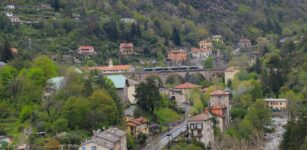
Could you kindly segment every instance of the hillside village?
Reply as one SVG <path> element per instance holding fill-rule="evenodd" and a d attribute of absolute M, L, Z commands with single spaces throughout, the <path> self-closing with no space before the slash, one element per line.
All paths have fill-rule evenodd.
<path fill-rule="evenodd" d="M 146 2 L 132 1 L 111 1 L 91 2 L 48 0 L 31 2 L 1 1 L 0 33 L 0 150 L 14 149 L 23 150 L 41 149 L 52 150 L 178 150 L 191 149 L 195 150 L 250 149 L 293 149 L 297 150 L 306 148 L 306 96 L 306 36 L 306 15 L 302 15 L 301 10 L 306 4 L 293 11 L 302 17 L 293 16 L 292 20 L 286 14 L 276 13 L 272 7 L 284 8 L 284 3 L 278 5 L 273 2 L 266 6 L 274 16 L 262 19 L 265 15 L 258 11 L 253 14 L 251 2 L 220 2 L 150 1 Z M 220 17 L 221 22 L 229 24 L 220 24 L 214 19 Z M 302 22 L 302 26 L 296 26 L 295 22 Z M 291 20 L 291 25 L 285 23 L 287 19 Z M 298 5 L 289 2 L 289 7 Z M 249 20 L 254 17 L 257 23 Z"/>

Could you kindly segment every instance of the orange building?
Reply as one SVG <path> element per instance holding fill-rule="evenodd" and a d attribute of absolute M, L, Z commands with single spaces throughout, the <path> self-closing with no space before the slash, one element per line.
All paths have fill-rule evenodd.
<path fill-rule="evenodd" d="M 228 125 L 227 118 L 228 120 L 227 115 L 227 108 L 223 105 L 214 105 L 209 107 L 208 107 L 204 109 L 204 113 L 207 115 L 210 114 L 214 116 L 217 121 L 217 125 L 220 129 L 222 133 L 224 130 Z"/>
<path fill-rule="evenodd" d="M 181 49 L 182 50 L 170 50 L 168 53 L 168 59 L 171 61 L 182 62 L 187 60 L 187 52 Z"/>

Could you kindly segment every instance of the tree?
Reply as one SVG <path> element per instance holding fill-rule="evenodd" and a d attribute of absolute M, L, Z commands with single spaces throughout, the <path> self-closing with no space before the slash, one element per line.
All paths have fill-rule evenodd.
<path fill-rule="evenodd" d="M 33 67 L 35 67 L 40 68 L 43 72 L 43 77 L 44 77 L 43 81 L 47 81 L 49 79 L 58 75 L 58 66 L 48 57 L 44 55 L 40 56 L 39 56 L 34 60 L 34 64 Z"/>
<path fill-rule="evenodd" d="M 135 96 L 138 101 L 137 104 L 139 105 L 145 110 L 153 114 L 154 110 L 159 107 L 162 98 L 159 92 L 159 89 L 157 81 L 153 79 L 149 78 L 147 78 L 145 82 L 140 83 L 136 88 L 136 94 Z"/>
<path fill-rule="evenodd" d="M 1 54 L 1 59 L 2 61 L 7 63 L 8 61 L 14 58 L 13 53 L 12 54 L 10 43 L 7 41 L 6 40 Z"/>
<path fill-rule="evenodd" d="M 119 36 L 119 31 L 117 25 L 118 24 L 114 21 L 111 21 L 111 22 L 104 24 L 103 27 L 104 31 L 107 33 L 110 40 L 115 41 L 119 39 L 120 35 Z"/>
<path fill-rule="evenodd" d="M 171 39 L 174 43 L 176 46 L 181 46 L 181 37 L 179 32 L 177 28 L 175 28 L 174 27 L 173 32 Z"/>
<path fill-rule="evenodd" d="M 248 112 L 245 117 L 244 120 L 246 119 L 250 121 L 255 128 L 261 131 L 264 131 L 271 122 L 271 110 L 265 105 L 264 101 L 259 99 L 250 107 Z"/>
<path fill-rule="evenodd" d="M 71 97 L 65 102 L 62 113 L 64 118 L 68 120 L 68 125 L 69 127 L 74 129 L 79 128 L 88 129 L 89 125 L 88 120 L 88 118 L 90 110 L 90 104 L 88 100 L 86 99 L 79 98 L 75 97 Z"/>
<path fill-rule="evenodd" d="M 60 8 L 60 4 L 59 0 L 51 0 L 51 7 L 53 7 L 55 11 L 58 11 Z"/>
<path fill-rule="evenodd" d="M 205 69 L 209 69 L 213 68 L 213 59 L 214 58 L 210 57 L 208 58 L 203 62 L 203 66 Z"/>
<path fill-rule="evenodd" d="M 118 108 L 117 108 L 115 103 L 111 96 L 105 91 L 103 90 L 95 90 L 89 98 L 90 106 L 90 112 L 89 119 L 91 127 L 94 129 L 94 128 L 103 127 L 103 125 L 110 125 L 115 124 L 118 120 L 119 117 L 118 112 Z"/>

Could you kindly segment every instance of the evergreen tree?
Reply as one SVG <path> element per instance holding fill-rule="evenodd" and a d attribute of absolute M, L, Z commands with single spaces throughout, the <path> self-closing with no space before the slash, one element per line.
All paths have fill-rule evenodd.
<path fill-rule="evenodd" d="M 174 43 L 176 46 L 181 46 L 181 39 L 179 31 L 178 31 L 176 27 L 175 29 L 174 27 L 173 32 L 171 39 Z"/>
<path fill-rule="evenodd" d="M 135 96 L 138 101 L 137 104 L 139 105 L 145 110 L 153 114 L 154 110 L 160 105 L 162 98 L 159 92 L 159 89 L 157 81 L 153 78 L 147 78 L 145 83 L 143 82 L 139 84 L 136 88 L 136 94 Z"/>
<path fill-rule="evenodd" d="M 52 0 L 51 3 L 51 7 L 54 8 L 55 11 L 58 11 L 60 8 L 60 4 L 59 0 Z"/>
<path fill-rule="evenodd" d="M 13 59 L 14 55 L 13 57 L 13 54 L 11 50 L 10 44 L 7 40 L 4 45 L 4 47 L 2 51 L 1 58 L 2 61 L 7 63 L 9 60 Z"/>

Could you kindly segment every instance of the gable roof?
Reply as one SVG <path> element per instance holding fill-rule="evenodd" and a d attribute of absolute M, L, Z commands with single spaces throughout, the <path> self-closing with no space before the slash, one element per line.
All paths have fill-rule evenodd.
<path fill-rule="evenodd" d="M 125 76 L 121 75 L 110 75 L 106 76 L 108 78 L 112 81 L 115 87 L 115 88 L 119 89 L 117 88 L 123 88 L 125 87 L 127 82 L 127 78 Z"/>
<path fill-rule="evenodd" d="M 188 121 L 189 122 L 190 122 L 193 121 L 191 122 L 198 121 L 204 121 L 208 120 L 212 118 L 210 115 L 206 115 L 205 113 L 201 113 L 201 114 L 196 115 L 189 118 Z"/>
<path fill-rule="evenodd" d="M 127 126 L 136 126 L 148 123 L 148 120 L 146 118 L 141 117 L 134 119 L 130 120 L 127 122 Z"/>
<path fill-rule="evenodd" d="M 120 48 L 133 48 L 134 47 L 133 43 L 120 43 Z"/>
<path fill-rule="evenodd" d="M 215 116 L 219 117 L 223 117 L 226 115 L 223 113 L 223 109 L 226 109 L 226 107 L 221 105 L 213 105 L 215 106 L 211 106 L 210 109 L 210 113 Z M 209 114 L 209 107 L 208 107 L 204 109 L 204 113 L 207 114 Z"/>
<path fill-rule="evenodd" d="M 127 70 L 131 68 L 131 65 L 115 65 L 113 66 L 104 66 L 90 67 L 87 69 L 92 70 L 97 70 L 104 71 L 119 70 Z"/>
<path fill-rule="evenodd" d="M 78 48 L 82 50 L 85 49 L 94 49 L 94 47 L 92 46 L 81 46 Z"/>
<path fill-rule="evenodd" d="M 176 86 L 175 85 L 175 89 L 186 89 L 199 88 L 200 86 L 187 82 Z"/>
<path fill-rule="evenodd" d="M 224 95 L 228 95 L 231 94 L 227 92 L 222 90 L 216 90 L 212 92 L 211 91 L 210 96 Z"/>

